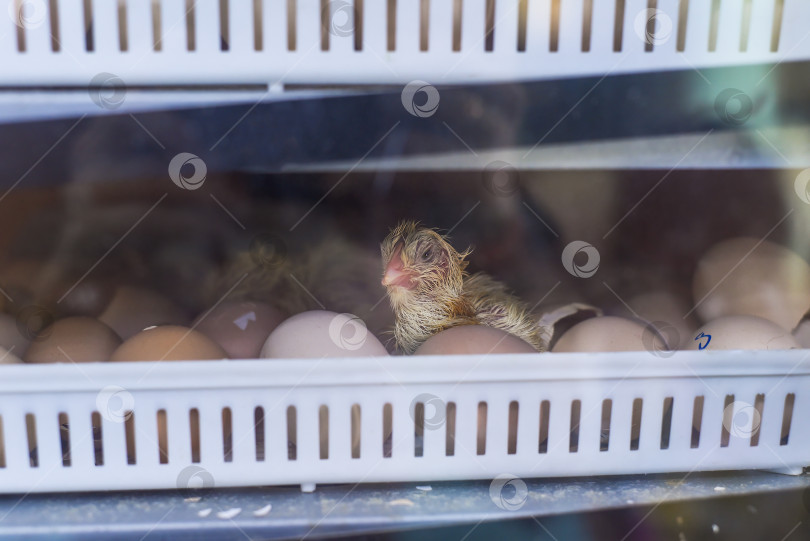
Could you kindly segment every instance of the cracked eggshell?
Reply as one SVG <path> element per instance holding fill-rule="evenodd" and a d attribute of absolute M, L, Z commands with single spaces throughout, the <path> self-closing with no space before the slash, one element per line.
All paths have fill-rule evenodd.
<path fill-rule="evenodd" d="M 523 340 L 499 329 L 481 325 L 464 325 L 447 329 L 436 334 L 427 339 L 413 354 L 418 355 L 507 354 L 512 353 L 538 353 L 533 347 Z"/>
<path fill-rule="evenodd" d="M 343 314 L 322 310 L 315 310 L 297 314 L 284 321 L 269 335 L 260 353 L 260 358 L 312 358 L 337 357 L 388 356 L 386 349 L 376 337 L 368 331 L 364 322 L 359 318 L 351 314 Z"/>
<path fill-rule="evenodd" d="M 780 245 L 755 238 L 741 237 L 720 242 L 707 251 L 699 261 L 693 280 L 693 293 L 698 315 L 705 322 L 714 320 L 722 316 L 739 315 L 751 315 L 767 319 L 786 329 L 794 329 L 810 307 L 810 265 L 796 253 Z"/>
<path fill-rule="evenodd" d="M 113 353 L 109 361 L 119 362 L 138 361 L 218 360 L 227 358 L 227 354 L 219 345 L 203 334 L 186 327 L 166 325 L 146 329 L 126 340 Z"/>
<path fill-rule="evenodd" d="M 103 323 L 93 318 L 82 316 L 76 316 L 58 320 L 41 331 L 38 337 L 29 346 L 24 357 L 25 361 L 31 363 L 86 362 L 100 362 L 107 361 L 112 353 L 121 343 L 120 337 L 109 327 Z"/>
<path fill-rule="evenodd" d="M 780 350 L 800 348 L 799 344 L 789 331 L 766 319 L 754 316 L 741 315 L 739 316 L 726 316 L 718 318 L 706 324 L 697 330 L 694 337 L 687 345 L 686 349 L 697 350 L 702 346 L 704 350 Z"/>
<path fill-rule="evenodd" d="M 253 359 L 258 358 L 263 345 L 271 332 L 285 319 L 283 312 L 267 303 L 252 301 L 225 302 L 202 314 L 196 319 L 192 327 L 204 334 L 219 344 L 232 359 Z"/>
<path fill-rule="evenodd" d="M 628 319 L 612 316 L 604 316 L 588 319 L 579 323 L 563 334 L 551 350 L 556 353 L 563 352 L 608 352 L 649 350 L 653 348 L 657 351 L 662 351 L 667 349 L 660 337 L 652 332 L 642 324 Z M 649 342 L 649 346 L 644 342 Z"/>

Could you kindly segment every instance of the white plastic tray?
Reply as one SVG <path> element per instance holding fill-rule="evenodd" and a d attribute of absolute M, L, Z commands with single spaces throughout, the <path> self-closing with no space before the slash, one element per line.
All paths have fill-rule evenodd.
<path fill-rule="evenodd" d="M 666 359 L 648 353 L 576 354 L 295 360 L 0 366 L 0 410 L 4 450 L 0 492 L 79 491 L 300 484 L 307 491 L 319 483 L 523 478 L 746 469 L 773 469 L 796 474 L 810 464 L 810 360 L 805 350 L 773 352 L 679 352 Z M 199 457 L 192 456 L 190 412 L 199 411 Z M 160 459 L 158 411 L 166 414 L 165 460 Z M 295 407 L 296 445 L 288 443 L 287 411 Z M 319 410 L 328 408 L 328 436 L 321 441 Z M 130 418 L 134 456 L 127 457 L 126 418 Z M 609 426 L 603 426 L 603 401 L 612 401 Z M 448 426 L 454 426 L 453 453 L 448 455 Z M 69 439 L 70 465 L 63 462 L 63 441 Z M 97 411 L 102 431 L 93 431 L 91 419 Z M 223 418 L 224 408 L 230 409 L 231 435 Z M 386 411 L 390 410 L 390 439 L 384 429 Z M 264 422 L 256 427 L 256 409 L 262 407 Z M 703 401 L 702 413 L 695 416 L 695 399 Z M 669 398 L 672 404 L 669 431 L 666 422 Z M 448 412 L 455 409 L 455 423 L 447 422 Z M 484 402 L 486 421 L 478 417 Z"/>
<path fill-rule="evenodd" d="M 8 3 L 8 17 L 0 17 L 0 85 L 23 86 L 183 85 L 400 84 L 419 79 L 435 84 L 541 78 L 778 62 L 810 58 L 810 41 L 806 41 L 806 23 L 810 18 L 810 3 L 805 0 L 691 0 L 623 0 L 435 0 L 431 2 L 368 0 L 231 0 L 226 2 L 171 0 L 18 0 Z M 220 19 L 220 3 L 227 17 Z"/>

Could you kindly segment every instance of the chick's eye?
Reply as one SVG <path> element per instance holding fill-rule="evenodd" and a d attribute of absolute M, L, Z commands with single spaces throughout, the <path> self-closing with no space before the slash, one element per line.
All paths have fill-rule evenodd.
<path fill-rule="evenodd" d="M 423 252 L 421 256 L 423 261 L 429 261 L 431 258 L 433 254 L 432 249 L 428 248 Z"/>

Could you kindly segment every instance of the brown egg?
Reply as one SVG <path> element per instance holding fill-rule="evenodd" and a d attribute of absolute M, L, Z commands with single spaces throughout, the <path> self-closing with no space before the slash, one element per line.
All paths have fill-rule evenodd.
<path fill-rule="evenodd" d="M 552 352 L 604 352 L 627 351 L 641 351 L 645 350 L 662 351 L 667 349 L 657 334 L 651 333 L 649 327 L 628 319 L 611 316 L 603 316 L 589 319 L 577 324 L 562 335 L 553 348 Z"/>
<path fill-rule="evenodd" d="M 795 338 L 802 348 L 810 348 L 810 318 L 804 318 L 792 333 Z"/>
<path fill-rule="evenodd" d="M 388 356 L 386 349 L 374 335 L 368 331 L 363 321 L 352 314 L 342 314 L 320 310 L 301 313 L 291 317 L 280 324 L 270 335 L 262 348 L 260 355 L 263 358 L 313 358 L 336 357 Z"/>
<path fill-rule="evenodd" d="M 629 299 L 627 303 L 637 317 L 653 325 L 658 331 L 671 349 L 677 349 L 690 340 L 697 326 L 691 317 L 683 317 L 689 312 L 691 307 L 684 299 L 665 291 L 657 291 L 638 295 Z M 626 315 L 630 317 L 632 313 L 628 310 Z"/>
<path fill-rule="evenodd" d="M 258 357 L 263 346 L 269 335 L 286 317 L 281 311 L 266 303 L 250 301 L 235 301 L 221 303 L 209 312 L 201 314 L 195 321 L 192 327 L 204 334 L 219 344 L 232 359 L 254 359 Z"/>
<path fill-rule="evenodd" d="M 170 301 L 156 292 L 144 288 L 131 286 L 118 286 L 109 304 L 98 318 L 107 324 L 125 340 L 148 327 L 162 325 L 185 325 L 189 322 L 182 311 Z"/>
<path fill-rule="evenodd" d="M 13 352 L 16 356 L 23 357 L 25 354 L 29 345 L 29 338 L 21 332 L 20 326 L 15 318 L 10 315 L 4 313 L 0 313 L 0 347 Z"/>
<path fill-rule="evenodd" d="M 743 237 L 724 241 L 712 247 L 700 260 L 693 279 L 693 294 L 699 316 L 704 321 L 711 321 L 726 315 L 751 315 L 769 319 L 781 327 L 793 330 L 810 307 L 810 265 L 798 255 L 785 247 L 761 239 Z"/>
<path fill-rule="evenodd" d="M 30 345 L 24 357 L 25 362 L 36 363 L 75 362 L 96 362 L 107 361 L 112 353 L 122 342 L 112 329 L 95 319 L 82 316 L 63 318 L 45 328 Z"/>
<path fill-rule="evenodd" d="M 801 347 L 790 332 L 769 320 L 754 316 L 724 316 L 710 322 L 697 330 L 695 335 L 686 348 L 693 350 L 728 350 L 732 349 L 751 350 L 779 350 L 792 349 Z"/>
<path fill-rule="evenodd" d="M 123 342 L 111 355 L 110 361 L 120 362 L 125 361 L 153 361 L 202 360 L 214 360 L 227 358 L 225 351 L 216 343 L 201 333 L 186 327 L 168 325 L 149 328 L 135 335 Z"/>
<path fill-rule="evenodd" d="M 413 354 L 418 355 L 449 355 L 482 354 L 535 353 L 537 352 L 531 345 L 519 338 L 496 328 L 480 325 L 466 325 L 450 328 L 440 332 L 426 340 Z"/>

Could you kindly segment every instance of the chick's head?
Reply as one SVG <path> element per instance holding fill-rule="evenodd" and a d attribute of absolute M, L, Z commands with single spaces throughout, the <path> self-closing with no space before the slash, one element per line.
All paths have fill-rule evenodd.
<path fill-rule="evenodd" d="M 385 239 L 381 245 L 383 272 L 382 284 L 386 286 L 389 297 L 394 305 L 403 303 L 414 297 L 437 297 L 457 295 L 461 293 L 468 263 L 465 259 L 471 251 L 459 252 L 441 235 L 432 229 L 420 227 L 418 223 L 411 221 L 405 221 L 396 226 Z"/>

